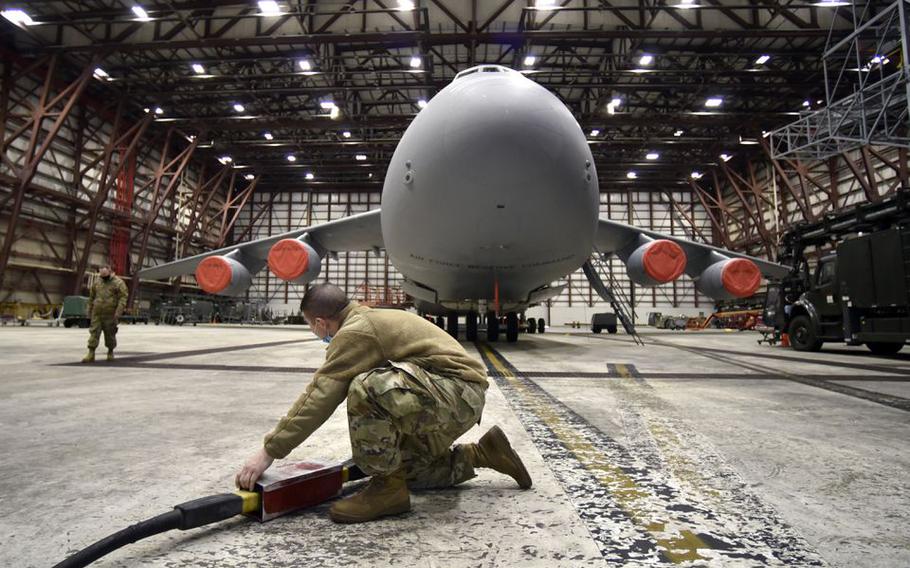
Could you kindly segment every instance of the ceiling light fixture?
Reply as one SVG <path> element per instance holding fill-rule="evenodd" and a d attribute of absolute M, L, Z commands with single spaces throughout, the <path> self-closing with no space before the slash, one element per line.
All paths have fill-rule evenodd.
<path fill-rule="evenodd" d="M 354 158 L 358 161 L 366 161 L 367 159 L 367 155 L 363 154 L 357 154 Z"/>
<path fill-rule="evenodd" d="M 415 9 L 415 5 L 413 1 L 409 0 L 398 0 L 398 11 L 411 11 Z"/>
<path fill-rule="evenodd" d="M 720 153 L 720 158 L 725 162 L 729 161 L 732 157 L 732 155 L 726 153 L 722 153 L 721 155 Z"/>
<path fill-rule="evenodd" d="M 639 64 L 643 66 L 648 66 L 652 64 L 654 59 L 653 55 L 647 54 L 643 54 L 639 59 Z"/>
<path fill-rule="evenodd" d="M 709 108 L 715 108 L 720 107 L 723 103 L 723 97 L 710 97 L 705 102 L 705 106 Z"/>
<path fill-rule="evenodd" d="M 598 129 L 592 129 L 590 133 L 591 138 L 592 137 L 595 137 L 600 135 L 600 130 Z"/>
<path fill-rule="evenodd" d="M 308 180 L 313 180 L 315 176 L 314 175 L 312 172 L 307 172 L 305 175 L 305 179 Z"/>
<path fill-rule="evenodd" d="M 95 69 L 93 75 L 96 78 L 100 80 L 110 80 L 109 74 L 104 70 L 99 67 Z"/>
<path fill-rule="evenodd" d="M 418 56 L 411 56 L 409 64 L 411 68 L 416 69 L 420 68 L 422 64 L 421 58 Z"/>
<path fill-rule="evenodd" d="M 681 137 L 684 133 L 684 131 L 682 130 L 676 130 L 673 135 L 675 137 Z"/>
<path fill-rule="evenodd" d="M 244 179 L 248 181 L 253 181 L 251 180 L 255 179 L 255 175 L 253 174 L 245 174 L 244 177 Z"/>
<path fill-rule="evenodd" d="M 524 59 L 523 64 L 524 62 L 524 66 L 528 67 L 532 67 L 535 65 L 536 61 L 536 57 L 533 55 L 527 55 Z"/>
<path fill-rule="evenodd" d="M 233 105 L 233 109 L 237 112 L 244 112 L 245 110 L 245 106 L 240 103 L 236 103 Z"/>
<path fill-rule="evenodd" d="M 268 132 L 265 132 L 263 135 L 266 140 L 273 140 L 274 137 L 273 137 L 272 133 Z"/>
<path fill-rule="evenodd" d="M 193 71 L 198 74 L 205 74 L 205 69 L 201 64 L 195 63 L 192 66 Z"/>
<path fill-rule="evenodd" d="M 651 152 L 647 154 L 646 155 L 646 159 L 651 160 L 655 160 L 659 159 L 660 155 L 659 153 L 655 152 Z"/>
<path fill-rule="evenodd" d="M 141 6 L 133 6 L 132 10 L 135 15 L 136 13 L 136 19 L 142 22 L 151 22 L 152 18 L 149 17 L 149 13 L 145 11 L 145 9 Z"/>
<path fill-rule="evenodd" d="M 615 114 L 616 108 L 620 106 L 621 102 L 620 98 L 612 98 L 610 102 L 608 103 L 606 107 L 608 114 L 612 115 Z"/>
<path fill-rule="evenodd" d="M 287 161 L 292 163 L 296 161 L 297 160 L 296 156 L 292 154 L 288 154 L 286 157 Z"/>
<path fill-rule="evenodd" d="M 281 14 L 281 9 L 276 0 L 258 0 L 258 6 L 260 10 L 260 15 L 265 16 L 276 16 Z"/>
<path fill-rule="evenodd" d="M 426 100 L 425 99 L 421 99 L 417 101 L 417 106 L 421 109 L 426 108 L 427 104 L 428 104 Z"/>
<path fill-rule="evenodd" d="M 343 138 L 347 138 L 345 139 L 351 138 L 352 135 L 350 131 L 343 131 L 342 134 Z"/>
<path fill-rule="evenodd" d="M 142 7 L 138 5 L 134 5 L 132 8 L 132 12 L 136 15 L 138 21 L 144 21 L 142 22 L 152 21 L 149 15 Z"/>
<path fill-rule="evenodd" d="M 637 177 L 637 173 L 633 171 L 629 171 L 626 175 L 627 178 L 630 179 L 636 179 Z"/>
<path fill-rule="evenodd" d="M 29 15 L 25 11 L 18 9 L 13 9 L 11 10 L 6 10 L 0 11 L 0 15 L 15 25 L 24 26 L 29 26 L 35 23 Z"/>
<path fill-rule="evenodd" d="M 756 59 L 754 63 L 757 65 L 763 65 L 769 61 L 771 56 L 767 55 L 762 55 Z"/>
<path fill-rule="evenodd" d="M 311 62 L 307 59 L 302 59 L 298 60 L 298 65 L 301 69 L 303 71 L 310 71 L 312 70 L 312 66 Z"/>
<path fill-rule="evenodd" d="M 701 179 L 703 176 L 703 174 L 697 171 L 693 171 L 692 173 L 691 171 L 690 177 L 695 180 Z"/>

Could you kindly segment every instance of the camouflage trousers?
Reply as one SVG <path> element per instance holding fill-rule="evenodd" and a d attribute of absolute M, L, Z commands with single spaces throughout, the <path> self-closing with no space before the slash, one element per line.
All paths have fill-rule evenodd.
<path fill-rule="evenodd" d="M 94 350 L 98 347 L 100 336 L 103 331 L 105 347 L 110 351 L 114 349 L 117 345 L 116 336 L 118 325 L 118 321 L 114 314 L 93 314 L 91 319 L 90 330 L 89 328 L 90 335 L 87 346 L 89 350 Z"/>
<path fill-rule="evenodd" d="M 370 475 L 387 475 L 403 469 L 411 489 L 423 489 L 449 487 L 473 478 L 475 474 L 468 457 L 460 446 L 451 447 L 453 442 L 480 420 L 485 400 L 485 386 L 433 373 L 412 364 L 392 362 L 390 366 L 375 369 L 357 376 L 352 382 L 347 397 L 349 426 L 354 462 Z"/>

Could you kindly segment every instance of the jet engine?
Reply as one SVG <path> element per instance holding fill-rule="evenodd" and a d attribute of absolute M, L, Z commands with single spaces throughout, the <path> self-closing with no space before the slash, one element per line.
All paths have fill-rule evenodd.
<path fill-rule="evenodd" d="M 281 279 L 296 284 L 305 284 L 311 282 L 317 278 L 321 271 L 321 259 L 315 249 L 301 239 L 282 239 L 273 245 L 268 254 L 268 265 L 271 272 Z"/>
<path fill-rule="evenodd" d="M 675 280 L 684 272 L 687 264 L 687 258 L 683 249 L 675 242 L 664 239 L 648 241 L 634 250 L 625 260 L 628 274 L 630 279 L 637 284 L 643 286 L 655 286 Z"/>
<path fill-rule="evenodd" d="M 743 298 L 753 295 L 760 285 L 762 276 L 760 270 L 753 261 L 741 258 L 729 258 L 712 264 L 703 271 L 697 280 L 696 285 L 697 289 L 709 297 L 716 299 L 724 299 Z"/>
<path fill-rule="evenodd" d="M 200 287 L 208 293 L 228 296 L 241 295 L 251 284 L 252 280 L 250 272 L 242 263 L 228 256 L 210 256 L 201 261 L 197 266 L 195 273 L 196 280 Z"/>

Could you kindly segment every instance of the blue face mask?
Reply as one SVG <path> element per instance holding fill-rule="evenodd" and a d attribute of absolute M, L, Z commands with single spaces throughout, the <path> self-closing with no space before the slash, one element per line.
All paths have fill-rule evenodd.
<path fill-rule="evenodd" d="M 326 336 L 322 338 L 322 341 L 327 344 L 329 344 L 331 341 L 333 337 L 332 335 L 326 335 Z"/>

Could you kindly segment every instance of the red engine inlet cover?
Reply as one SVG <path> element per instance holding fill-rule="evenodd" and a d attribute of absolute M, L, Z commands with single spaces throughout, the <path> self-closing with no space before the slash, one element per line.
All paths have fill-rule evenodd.
<path fill-rule="evenodd" d="M 732 259 L 725 264 L 722 273 L 722 283 L 725 289 L 735 296 L 741 298 L 753 295 L 759 287 L 761 282 L 761 273 L 755 263 L 749 259 Z"/>
<path fill-rule="evenodd" d="M 232 271 L 231 266 L 228 261 L 219 256 L 213 256 L 202 260 L 196 269 L 195 274 L 196 279 L 200 287 L 205 291 L 212 294 L 217 294 L 224 290 L 231 284 L 232 276 Z"/>
<path fill-rule="evenodd" d="M 300 241 L 293 239 L 283 239 L 271 247 L 268 256 L 268 264 L 271 272 L 280 278 L 287 281 L 295 280 L 306 272 L 309 266 L 310 261 L 306 246 Z"/>
<path fill-rule="evenodd" d="M 657 240 L 650 244 L 642 257 L 642 265 L 647 275 L 658 282 L 663 283 L 675 280 L 684 272 L 687 262 L 686 254 L 678 244 L 668 240 Z"/>

